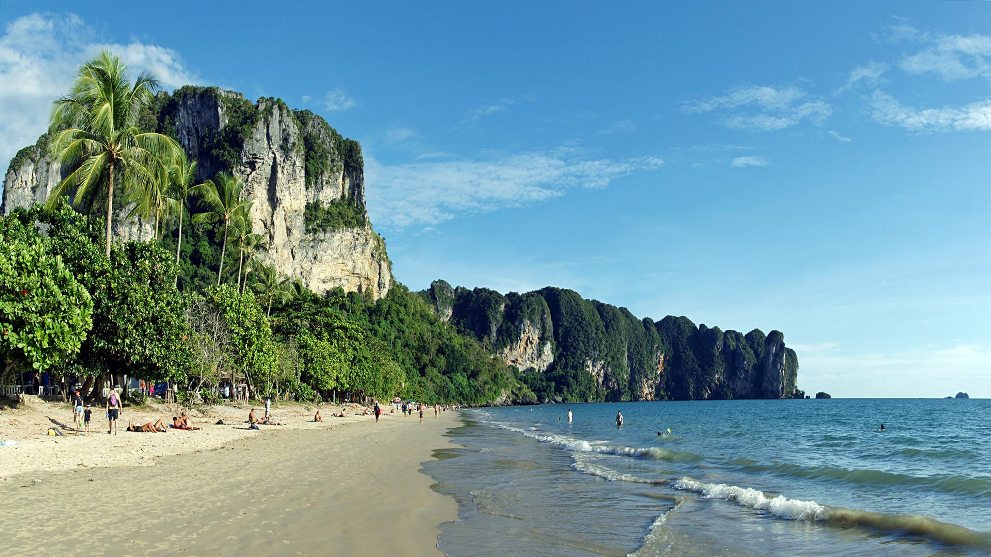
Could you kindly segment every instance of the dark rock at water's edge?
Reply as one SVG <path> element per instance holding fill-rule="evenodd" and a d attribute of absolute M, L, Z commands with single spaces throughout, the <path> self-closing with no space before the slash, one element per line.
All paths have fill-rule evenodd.
<path fill-rule="evenodd" d="M 789 399 L 796 394 L 798 362 L 795 352 L 785 346 L 783 333 L 774 330 L 767 334 L 755 329 L 746 334 L 695 324 L 686 317 L 669 316 L 659 321 L 638 318 L 626 309 L 587 299 L 572 290 L 550 287 L 531 292 L 502 294 L 491 289 L 455 287 L 440 279 L 420 294 L 443 320 L 450 322 L 460 331 L 475 338 L 504 362 L 519 369 L 522 382 L 532 390 L 537 401 L 563 400 L 578 401 L 742 399 L 755 398 Z"/>
<path fill-rule="evenodd" d="M 831 397 L 832 396 L 828 393 L 824 392 L 817 392 L 815 396 L 816 399 L 830 399 Z"/>
<path fill-rule="evenodd" d="M 969 397 L 968 393 L 964 392 L 958 392 L 955 396 L 956 399 L 969 399 Z"/>
<path fill-rule="evenodd" d="M 803 399 L 810 398 L 805 393 L 803 390 L 799 389 L 796 388 L 789 398 L 798 399 Z"/>

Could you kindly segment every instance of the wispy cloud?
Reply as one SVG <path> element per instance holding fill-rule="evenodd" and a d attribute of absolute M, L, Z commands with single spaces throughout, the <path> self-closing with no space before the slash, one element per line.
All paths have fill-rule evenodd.
<path fill-rule="evenodd" d="M 477 107 L 466 111 L 459 123 L 459 126 L 469 126 L 476 123 L 482 119 L 503 112 L 507 111 L 512 107 L 517 104 L 517 100 L 510 98 L 502 98 L 495 102 Z"/>
<path fill-rule="evenodd" d="M 976 77 L 991 78 L 991 36 L 978 34 L 960 35 L 935 34 L 917 30 L 908 25 L 903 24 L 898 27 L 897 36 L 902 39 L 923 43 L 922 49 L 904 56 L 899 60 L 899 67 L 910 74 L 932 74 L 946 81 L 975 78 Z"/>
<path fill-rule="evenodd" d="M 763 131 L 774 131 L 794 126 L 806 120 L 814 124 L 820 124 L 833 113 L 831 106 L 824 101 L 810 97 L 806 92 L 799 88 L 791 86 L 786 87 L 758 86 L 737 87 L 724 95 L 711 97 L 687 103 L 682 107 L 686 113 L 708 113 L 715 112 L 723 115 L 722 123 L 729 128 Z"/>
<path fill-rule="evenodd" d="M 601 130 L 596 135 L 606 135 L 627 134 L 636 132 L 638 128 L 637 124 L 631 120 L 621 120 Z"/>
<path fill-rule="evenodd" d="M 833 95 L 837 95 L 861 85 L 866 85 L 872 87 L 876 86 L 880 83 L 882 76 L 888 71 L 888 65 L 881 63 L 872 61 L 865 65 L 856 67 L 849 72 L 846 82 L 840 87 L 833 91 Z"/>
<path fill-rule="evenodd" d="M 187 84 L 200 82 L 199 78 L 186 67 L 178 53 L 166 47 L 138 42 L 123 44 L 102 42 L 94 30 L 76 15 L 30 14 L 7 23 L 0 38 L 0 115 L 0 166 L 3 170 L 17 150 L 36 141 L 37 137 L 47 128 L 52 101 L 68 92 L 79 66 L 103 49 L 109 49 L 127 64 L 131 79 L 144 69 L 154 72 L 164 87 L 170 89 Z"/>
<path fill-rule="evenodd" d="M 385 131 L 385 143 L 392 144 L 400 143 L 418 136 L 417 130 L 409 127 L 392 127 Z"/>
<path fill-rule="evenodd" d="M 769 163 L 767 159 L 761 156 L 743 156 L 732 159 L 731 166 L 735 168 L 758 167 L 763 167 L 768 165 Z"/>
<path fill-rule="evenodd" d="M 914 131 L 933 131 L 938 132 L 976 130 L 991 130 L 991 99 L 986 99 L 959 107 L 925 108 L 920 109 L 903 105 L 891 96 L 881 91 L 875 91 L 872 97 L 872 117 L 880 124 L 899 127 Z"/>
<path fill-rule="evenodd" d="M 322 100 L 322 104 L 328 112 L 338 112 L 348 110 L 356 106 L 356 100 L 340 87 L 327 91 Z"/>
<path fill-rule="evenodd" d="M 843 135 L 836 131 L 830 130 L 826 133 L 835 140 L 839 142 L 844 143 L 852 142 L 853 140 L 852 138 Z"/>
<path fill-rule="evenodd" d="M 663 165 L 663 160 L 653 157 L 622 160 L 580 158 L 570 151 L 534 152 L 495 156 L 479 160 L 453 160 L 384 166 L 371 157 L 366 157 L 366 172 L 368 187 L 369 205 L 375 224 L 389 227 L 429 226 L 453 219 L 459 214 L 490 211 L 504 208 L 525 206 L 563 195 L 571 188 L 604 188 L 617 179 L 637 171 L 657 169 Z"/>

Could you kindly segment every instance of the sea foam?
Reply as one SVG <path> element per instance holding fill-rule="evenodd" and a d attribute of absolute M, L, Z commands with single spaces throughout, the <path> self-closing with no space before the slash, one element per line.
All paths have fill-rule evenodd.
<path fill-rule="evenodd" d="M 780 518 L 795 520 L 824 520 L 828 518 L 829 512 L 828 508 L 813 501 L 806 501 L 794 499 L 789 499 L 781 495 L 769 498 L 761 491 L 750 488 L 746 488 L 724 484 L 713 484 L 701 482 L 687 478 L 683 478 L 676 481 L 671 485 L 675 489 L 699 493 L 703 498 L 724 500 L 737 503 L 738 505 L 764 511 Z"/>

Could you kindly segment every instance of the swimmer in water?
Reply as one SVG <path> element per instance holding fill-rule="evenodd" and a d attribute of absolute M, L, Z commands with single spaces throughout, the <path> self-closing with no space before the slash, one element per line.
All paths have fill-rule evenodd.
<path fill-rule="evenodd" d="M 573 417 L 572 410 L 570 409 L 568 409 L 567 415 L 567 419 L 568 423 L 572 423 L 573 421 Z"/>
<path fill-rule="evenodd" d="M 620 411 L 618 411 L 617 414 L 616 419 L 616 423 L 617 427 L 622 427 L 623 425 L 624 420 L 622 415 Z"/>
<path fill-rule="evenodd" d="M 885 427 L 883 423 L 880 425 L 879 431 L 885 431 Z"/>

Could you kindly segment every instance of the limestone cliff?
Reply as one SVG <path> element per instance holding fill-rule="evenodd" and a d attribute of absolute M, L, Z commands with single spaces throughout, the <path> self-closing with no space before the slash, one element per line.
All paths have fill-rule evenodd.
<path fill-rule="evenodd" d="M 798 362 L 794 351 L 785 347 L 783 335 L 776 330 L 767 335 L 756 329 L 747 334 L 696 325 L 684 317 L 669 316 L 657 322 L 635 317 L 626 309 L 583 299 L 573 291 L 548 287 L 536 292 L 503 294 L 487 289 L 453 288 L 444 281 L 436 281 L 420 295 L 461 332 L 474 337 L 507 364 L 522 370 L 521 379 L 536 392 L 539 400 L 610 400 L 788 398 L 796 389 Z"/>
<path fill-rule="evenodd" d="M 262 99 L 253 104 L 239 94 L 215 88 L 183 87 L 171 95 L 160 93 L 142 121 L 144 126 L 175 137 L 198 166 L 198 181 L 213 178 L 219 171 L 229 171 L 245 181 L 244 196 L 252 201 L 252 231 L 264 237 L 266 247 L 258 258 L 275 266 L 280 275 L 301 279 L 306 286 L 320 294 L 335 287 L 368 293 L 376 299 L 385 296 L 392 284 L 391 267 L 382 238 L 372 228 L 366 212 L 362 154 L 357 142 L 343 138 L 320 117 L 307 111 L 292 111 L 279 99 Z M 12 160 L 4 182 L 2 211 L 5 215 L 14 208 L 45 200 L 63 175 L 47 151 L 47 138 L 43 135 L 37 145 L 24 149 Z M 115 226 L 129 238 L 139 238 L 143 232 L 140 223 L 130 222 L 122 214 Z"/>

